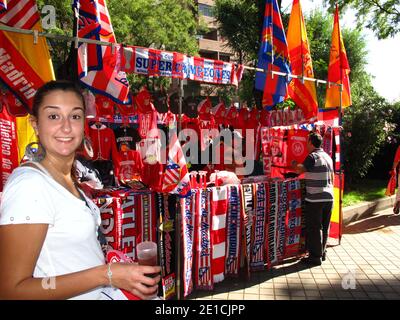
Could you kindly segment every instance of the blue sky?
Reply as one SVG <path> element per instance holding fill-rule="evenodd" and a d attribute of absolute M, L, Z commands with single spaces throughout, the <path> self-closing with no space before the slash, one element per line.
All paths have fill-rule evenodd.
<path fill-rule="evenodd" d="M 400 74 L 400 63 L 397 62 L 398 60 L 397 56 L 400 51 L 400 34 L 393 38 L 382 40 L 378 40 L 369 29 L 364 29 L 363 33 L 367 41 L 368 57 L 368 63 L 367 70 L 373 77 L 373 84 L 378 93 L 390 101 L 400 101 L 400 86 L 397 80 Z M 340 24 L 341 28 L 347 27 L 351 28 L 355 27 L 355 17 L 354 12 L 347 10 L 345 14 L 340 13 Z M 323 0 L 301 0 L 301 4 L 303 11 L 303 15 L 314 9 L 321 8 L 323 9 Z M 292 4 L 292 0 L 282 0 L 282 9 L 286 12 L 290 13 Z"/>

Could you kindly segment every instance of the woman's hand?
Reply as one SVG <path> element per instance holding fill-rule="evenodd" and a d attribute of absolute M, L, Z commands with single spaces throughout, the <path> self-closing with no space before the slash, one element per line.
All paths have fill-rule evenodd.
<path fill-rule="evenodd" d="M 122 289 L 124 289 L 139 297 L 144 300 L 152 298 L 158 289 L 158 285 L 157 285 L 161 278 L 160 273 L 162 269 L 158 266 L 144 266 L 133 263 L 113 263 L 110 268 L 112 272 L 111 282 L 113 286 Z"/>

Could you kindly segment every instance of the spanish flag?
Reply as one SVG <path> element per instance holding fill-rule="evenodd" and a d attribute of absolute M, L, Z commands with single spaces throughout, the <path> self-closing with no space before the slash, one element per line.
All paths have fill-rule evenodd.
<path fill-rule="evenodd" d="M 309 47 L 304 19 L 303 18 L 300 0 L 294 0 L 290 17 L 287 35 L 289 54 L 291 61 L 292 73 L 296 75 L 300 75 L 311 78 L 314 78 L 312 62 Z M 296 104 L 296 105 L 302 109 L 306 119 L 316 118 L 318 113 L 318 105 L 316 95 L 315 83 L 311 81 L 302 81 L 299 79 L 292 79 L 289 85 L 288 90 L 289 95 Z"/>
<path fill-rule="evenodd" d="M 343 85 L 342 100 L 341 107 L 347 107 L 352 104 L 351 99 L 350 83 L 349 78 L 350 69 L 339 24 L 339 15 L 338 6 L 336 6 L 332 36 L 332 41 L 330 53 L 330 58 L 328 70 L 328 81 Z M 335 85 L 327 86 L 325 108 L 338 107 L 340 106 L 340 87 Z"/>
<path fill-rule="evenodd" d="M 37 43 L 34 43 L 34 39 L 32 35 L 28 35 L 0 30 L 0 79 L 29 110 L 32 105 L 32 101 L 37 89 L 45 83 L 55 79 L 52 63 L 46 40 L 44 37 L 38 37 Z M 7 3 L 7 9 L 0 12 L 0 24 L 17 28 L 42 31 L 41 25 L 40 16 L 35 0 L 9 0 Z M 19 155 L 19 160 L 22 158 L 26 145 L 35 139 L 34 133 L 28 121 L 28 116 L 16 118 Z"/>

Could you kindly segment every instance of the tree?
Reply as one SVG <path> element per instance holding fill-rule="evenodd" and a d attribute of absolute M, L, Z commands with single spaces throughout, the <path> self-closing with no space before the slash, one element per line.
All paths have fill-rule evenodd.
<path fill-rule="evenodd" d="M 325 2 L 329 3 L 332 9 L 337 1 L 340 8 L 346 9 L 350 7 L 356 10 L 356 15 L 359 27 L 363 25 L 372 30 L 379 39 L 384 39 L 390 37 L 394 37 L 400 30 L 400 0 L 388 0 L 384 1 L 378 0 L 325 0 Z"/>
<path fill-rule="evenodd" d="M 185 53 L 190 55 L 194 55 L 198 53 L 198 45 L 195 36 L 201 27 L 195 16 L 196 12 L 196 8 L 193 0 L 108 0 L 107 5 L 110 15 L 112 25 L 118 42 L 130 45 L 149 47 Z M 53 5 L 56 9 L 56 27 L 47 31 L 53 33 L 72 36 L 73 24 L 73 14 L 70 0 L 38 0 L 39 10 L 44 5 Z M 49 40 L 51 48 L 52 59 L 56 69 L 65 62 L 68 56 L 70 48 L 69 44 L 64 41 Z"/>

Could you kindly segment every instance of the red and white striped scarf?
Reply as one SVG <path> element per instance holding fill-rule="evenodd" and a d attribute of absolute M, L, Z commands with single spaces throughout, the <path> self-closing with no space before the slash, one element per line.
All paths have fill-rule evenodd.
<path fill-rule="evenodd" d="M 226 242 L 226 226 L 227 204 L 227 187 L 225 186 L 218 187 L 212 188 L 211 216 L 212 216 L 211 240 L 212 248 L 212 270 L 214 284 L 220 282 L 224 280 L 225 266 Z"/>
<path fill-rule="evenodd" d="M 195 200 L 196 190 L 193 191 L 190 196 L 180 199 L 181 209 L 182 232 L 183 238 L 183 293 L 184 297 L 188 296 L 193 290 L 192 270 L 193 264 L 193 255 L 194 233 L 194 224 Z"/>
<path fill-rule="evenodd" d="M 211 205 L 211 190 L 203 189 L 199 189 L 196 193 L 196 207 L 195 218 L 196 222 L 195 227 L 195 235 L 196 247 L 195 252 L 196 256 L 195 271 L 195 285 L 197 289 L 213 290 L 212 264 L 211 263 L 212 254 L 211 241 L 211 213 L 210 209 Z"/>
<path fill-rule="evenodd" d="M 297 178 L 288 182 L 288 215 L 286 221 L 285 259 L 296 255 L 299 253 L 299 249 L 301 230 L 301 221 L 302 217 L 301 204 L 301 191 L 300 182 Z"/>
<path fill-rule="evenodd" d="M 257 271 L 264 270 L 264 266 L 265 258 L 264 254 L 265 248 L 265 240 L 266 242 L 265 232 L 267 201 L 267 185 L 264 183 L 259 183 L 254 185 L 256 198 L 255 203 L 255 213 L 253 217 L 253 235 L 254 239 L 253 244 L 251 250 L 251 260 L 250 265 L 251 271 Z"/>
<path fill-rule="evenodd" d="M 227 226 L 227 239 L 226 262 L 226 274 L 231 275 L 237 276 L 239 270 L 240 262 L 239 258 L 241 238 L 241 227 L 240 206 L 241 206 L 239 194 L 240 194 L 239 190 L 240 186 L 238 185 L 233 185 L 228 187 L 228 201 Z"/>

